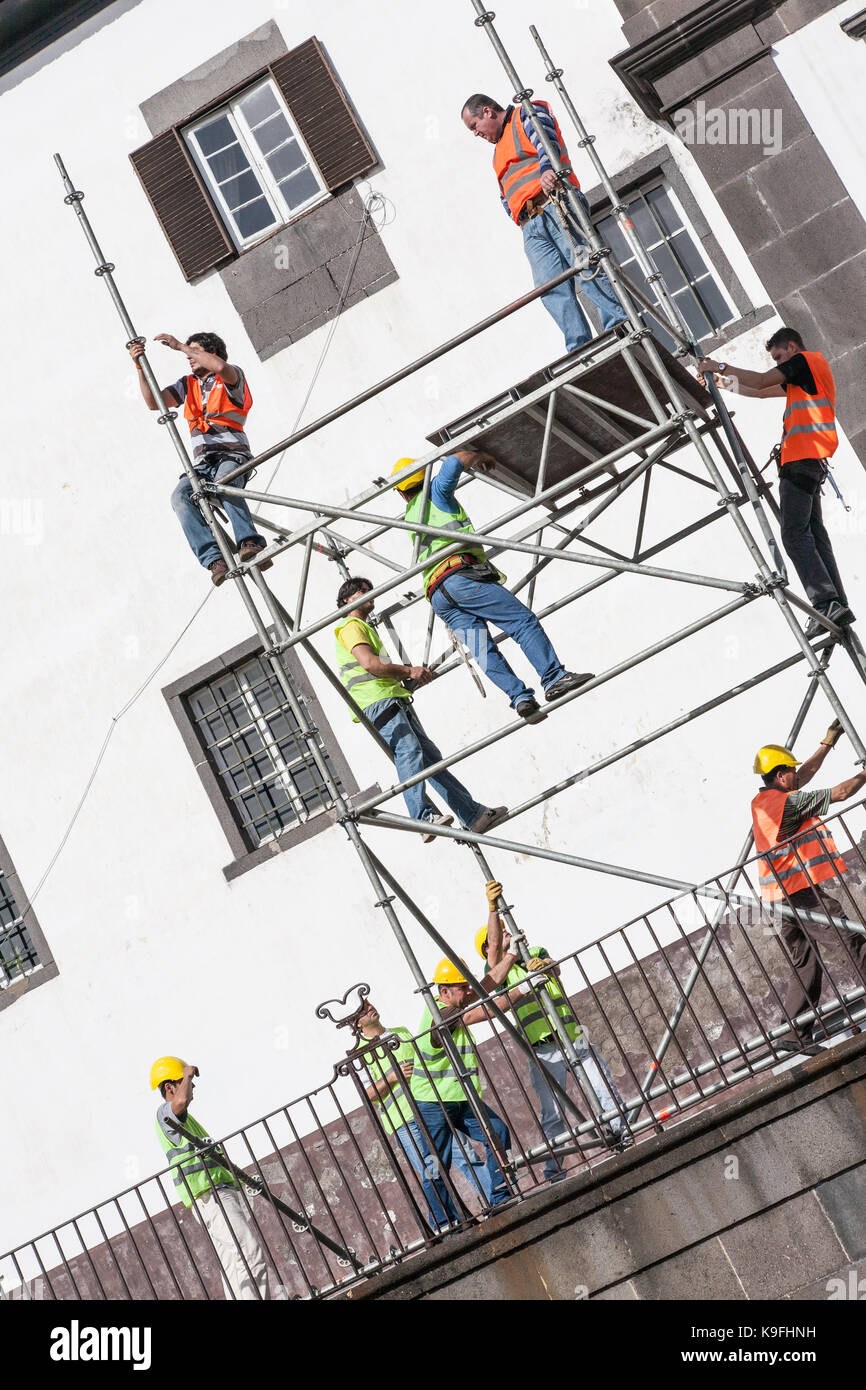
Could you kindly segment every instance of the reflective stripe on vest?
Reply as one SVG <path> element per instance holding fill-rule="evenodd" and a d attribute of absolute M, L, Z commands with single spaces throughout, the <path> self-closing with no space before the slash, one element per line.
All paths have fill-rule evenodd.
<path fill-rule="evenodd" d="M 173 1175 L 173 1181 L 185 1206 L 191 1207 L 193 1199 L 209 1195 L 215 1186 L 223 1185 L 238 1186 L 237 1180 L 213 1155 L 200 1153 L 190 1142 L 179 1144 L 165 1133 L 157 1115 L 155 1123 L 159 1140 L 171 1167 L 177 1170 Z M 188 1112 L 186 1118 L 178 1121 L 188 1133 L 204 1140 L 210 1139 L 207 1132 Z"/>
<path fill-rule="evenodd" d="M 762 899 L 776 901 L 810 886 L 836 877 L 844 872 L 846 867 L 829 831 L 818 816 L 807 818 L 795 835 L 778 844 L 787 792 L 766 788 L 753 799 L 752 806 L 755 847 L 759 855 L 759 882 Z"/>
<path fill-rule="evenodd" d="M 347 618 L 335 628 L 336 650 L 336 661 L 341 682 L 361 711 L 381 699 L 409 698 L 409 692 L 397 678 L 375 676 L 367 672 L 340 639 L 340 634 L 350 621 L 359 623 L 364 631 L 366 640 L 376 655 L 387 661 L 389 657 L 379 636 L 373 627 L 359 619 Z M 357 715 L 352 717 L 357 722 Z"/>
<path fill-rule="evenodd" d="M 215 425 L 243 432 L 246 418 L 252 404 L 252 398 L 244 376 L 244 396 L 242 409 L 238 409 L 232 401 L 224 384 L 217 375 L 208 397 L 207 409 L 204 408 L 200 381 L 193 373 L 187 377 L 186 399 L 184 405 L 184 415 L 188 422 L 191 434 L 196 430 L 205 434 Z"/>
<path fill-rule="evenodd" d="M 395 1050 L 381 1046 L 377 1047 L 374 1053 L 367 1053 L 366 1058 L 369 1074 L 373 1082 L 385 1081 L 387 1072 L 392 1071 L 401 1077 L 400 1083 L 393 1087 L 388 1094 L 372 1103 L 381 1109 L 380 1119 L 385 1133 L 390 1134 L 401 1128 L 405 1123 L 413 1118 L 413 1113 L 404 1088 L 409 1087 L 399 1070 L 402 1061 L 415 1061 L 414 1049 L 411 1044 L 411 1034 L 404 1027 L 397 1027 L 388 1031 L 401 1040 L 401 1047 Z"/>
<path fill-rule="evenodd" d="M 796 459 L 820 459 L 830 457 L 836 450 L 838 443 L 835 421 L 835 384 L 829 365 L 821 353 L 803 352 L 813 376 L 818 392 L 817 396 L 810 396 L 799 387 L 789 384 L 786 389 L 786 408 L 784 412 L 781 465 Z"/>
<path fill-rule="evenodd" d="M 429 497 L 422 518 L 421 511 L 422 494 L 419 490 L 410 500 L 404 516 L 407 522 L 433 526 L 454 531 L 474 531 L 474 527 L 462 506 L 455 502 L 453 510 L 446 511 L 434 504 Z M 419 542 L 418 562 L 422 563 L 433 556 L 437 551 L 453 544 L 452 540 L 445 537 L 422 535 L 418 538 L 413 531 L 409 535 L 414 547 L 416 538 Z M 441 565 L 434 565 L 423 571 L 424 591 L 428 596 L 441 571 L 449 562 L 444 560 Z M 468 545 L 458 553 L 470 555 L 480 563 L 486 560 L 485 550 L 477 545 Z"/>
<path fill-rule="evenodd" d="M 517 222 L 525 202 L 541 193 L 539 154 L 524 128 L 522 107 L 516 106 L 494 150 L 493 165 L 500 187 L 500 194 L 507 206 L 512 219 Z M 546 102 L 539 101 L 532 104 L 552 116 L 563 165 L 570 164 L 561 131 Z M 579 182 L 573 172 L 569 172 L 568 180 L 576 188 L 580 188 Z"/>
<path fill-rule="evenodd" d="M 514 1006 L 514 1011 L 527 1036 L 527 1040 L 533 1045 L 548 1038 L 556 1039 L 558 1035 L 539 998 L 533 993 L 527 997 L 527 1003 L 519 1003 Z M 547 992 L 571 1042 L 575 1041 L 581 1031 L 577 1020 L 564 993 L 556 980 L 547 975 Z M 528 973 L 522 965 L 514 965 L 508 975 L 506 984 L 510 989 L 528 978 Z M 541 984 L 534 984 L 534 990 L 541 996 Z"/>
<path fill-rule="evenodd" d="M 451 1058 L 443 1047 L 437 1050 L 433 1048 L 430 1033 L 433 1023 L 429 1009 L 425 1008 L 418 1031 L 416 1047 L 420 1061 L 416 1062 L 410 1084 L 411 1093 L 417 1101 L 464 1102 L 467 1098 L 466 1088 L 461 1077 L 453 1067 Z M 455 1049 L 460 1057 L 464 1076 L 480 1097 L 482 1091 L 474 1040 L 470 1030 L 459 1025 L 449 1030 Z"/>

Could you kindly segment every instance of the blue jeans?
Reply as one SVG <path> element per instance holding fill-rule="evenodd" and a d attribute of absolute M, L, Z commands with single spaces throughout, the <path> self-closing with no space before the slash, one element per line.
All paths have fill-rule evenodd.
<path fill-rule="evenodd" d="M 429 1149 L 415 1118 L 407 1120 L 396 1132 L 396 1136 L 410 1164 L 423 1183 L 424 1178 L 439 1178 L 438 1163 L 431 1159 Z M 486 1160 L 478 1158 L 472 1146 L 467 1142 L 465 1155 L 460 1145 L 453 1148 L 453 1166 L 464 1175 L 473 1193 L 481 1192 L 489 1204 L 491 1199 L 492 1191 Z M 438 1231 L 442 1220 L 437 1221 L 432 1209 L 428 1208 L 428 1223 L 434 1231 Z"/>
<path fill-rule="evenodd" d="M 489 1205 L 494 1207 L 509 1199 L 510 1193 L 503 1173 L 468 1102 L 416 1101 L 417 1108 L 431 1138 L 436 1154 L 428 1154 L 422 1184 L 436 1226 L 460 1219 L 450 1195 L 440 1176 L 439 1164 L 450 1170 L 452 1163 L 453 1137 L 448 1120 L 455 1131 L 483 1145 L 487 1178 L 484 1194 Z M 489 1125 L 504 1152 L 510 1145 L 510 1134 L 502 1120 L 481 1101 Z"/>
<path fill-rule="evenodd" d="M 442 758 L 441 752 L 428 737 L 408 699 L 376 701 L 363 712 L 373 720 L 390 706 L 393 712 L 390 719 L 377 728 L 393 753 L 399 780 L 405 780 Z M 466 828 L 486 809 L 474 799 L 462 783 L 447 769 L 430 778 L 431 784 Z M 418 782 L 403 793 L 409 813 L 414 819 L 428 820 L 437 809 L 427 796 L 424 782 Z"/>
<path fill-rule="evenodd" d="M 543 297 L 542 302 L 564 334 L 567 352 L 571 352 L 590 340 L 593 333 L 576 297 L 576 291 L 586 296 L 600 313 L 603 332 L 624 320 L 625 313 L 604 271 L 600 269 L 593 279 L 585 281 L 579 278 L 563 283 Z M 522 226 L 524 247 L 533 275 L 533 282 L 536 287 L 575 264 L 573 246 L 552 204 L 547 204 L 539 215 L 527 220 Z M 586 239 L 574 219 L 569 218 L 578 245 L 587 246 Z M 588 206 L 582 193 L 577 193 L 586 210 Z"/>
<path fill-rule="evenodd" d="M 201 564 L 206 568 L 221 556 L 216 542 L 198 507 L 192 500 L 192 483 L 185 474 L 178 483 L 171 496 L 171 505 L 180 522 L 188 543 Z M 238 544 L 251 538 L 265 544 L 265 539 L 256 533 L 248 505 L 241 499 L 224 497 L 218 499 L 212 497 L 211 502 L 218 501 L 228 517 Z M 211 455 L 196 465 L 196 472 L 204 481 L 216 482 L 247 460 L 236 457 L 225 458 Z M 232 486 L 243 487 L 246 477 L 235 479 Z"/>
<path fill-rule="evenodd" d="M 545 690 L 566 672 L 537 617 L 501 583 L 477 581 L 471 577 L 471 568 L 451 573 L 433 592 L 430 602 L 435 612 L 466 646 L 488 679 L 505 693 L 513 709 L 522 700 L 531 698 L 533 692 L 514 672 L 493 641 L 487 623 L 492 622 L 515 640 L 537 673 Z"/>
<path fill-rule="evenodd" d="M 562 1112 L 545 1078 L 545 1072 L 549 1073 L 562 1090 L 566 1090 L 568 1076 L 573 1073 L 557 1039 L 551 1039 L 534 1045 L 535 1063 L 530 1062 L 530 1080 L 541 1107 L 539 1120 L 546 1139 L 552 1144 L 555 1138 L 572 1124 L 563 1120 Z M 594 1113 L 625 1108 L 606 1064 L 589 1042 L 584 1033 L 580 1033 L 573 1045 L 577 1057 L 600 1104 Z M 544 1178 L 549 1179 L 559 1176 L 563 1171 L 557 1158 L 550 1154 L 544 1166 Z M 610 1128 L 619 1135 L 623 1127 L 623 1118 L 618 1113 L 609 1120 Z"/>

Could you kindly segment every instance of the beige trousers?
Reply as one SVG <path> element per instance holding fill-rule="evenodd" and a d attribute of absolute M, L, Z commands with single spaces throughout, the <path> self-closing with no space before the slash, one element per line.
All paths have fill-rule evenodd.
<path fill-rule="evenodd" d="M 214 1192 L 196 1201 L 195 1208 L 207 1228 L 222 1267 L 226 1282 L 236 1300 L 268 1300 L 277 1295 L 271 1294 L 267 1265 L 243 1198 L 236 1189 L 220 1188 L 218 1200 Z"/>

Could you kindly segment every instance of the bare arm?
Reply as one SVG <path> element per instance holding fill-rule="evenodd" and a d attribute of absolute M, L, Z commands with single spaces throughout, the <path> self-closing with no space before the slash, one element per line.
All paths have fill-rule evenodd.
<path fill-rule="evenodd" d="M 413 1064 L 410 1060 L 400 1064 L 400 1075 L 393 1069 L 387 1072 L 381 1080 L 375 1082 L 366 1088 L 366 1094 L 371 1101 L 376 1102 L 387 1096 L 402 1079 L 410 1080 L 413 1069 Z"/>
<path fill-rule="evenodd" d="M 428 683 L 434 678 L 434 673 L 426 666 L 411 666 L 399 663 L 382 661 L 367 643 L 360 643 L 352 647 L 352 654 L 362 667 L 371 675 L 378 677 L 388 677 L 401 680 L 412 679 L 419 687 Z"/>
<path fill-rule="evenodd" d="M 763 372 L 757 372 L 725 363 L 724 372 L 733 377 L 742 386 L 762 391 L 766 388 L 773 387 L 785 387 L 786 380 L 782 372 L 776 367 Z M 715 359 L 705 358 L 699 362 L 698 366 L 700 373 L 723 371 L 722 367 Z M 780 394 L 785 394 L 784 389 Z"/>
<path fill-rule="evenodd" d="M 847 780 L 838 784 L 831 789 L 830 796 L 831 804 L 844 801 L 855 795 L 866 783 L 866 770 L 863 770 Z"/>
<path fill-rule="evenodd" d="M 235 386 L 240 378 L 237 370 L 216 354 L 205 352 L 197 343 L 185 344 L 172 334 L 157 334 L 154 340 L 172 349 L 183 352 L 189 359 L 192 370 L 203 367 L 209 373 L 217 373 L 226 386 Z"/>
<path fill-rule="evenodd" d="M 186 1113 L 192 1100 L 192 1084 L 193 1078 L 199 1075 L 198 1067 L 185 1063 L 181 1080 L 170 1102 L 173 1114 L 178 1117 Z"/>
<path fill-rule="evenodd" d="M 129 348 L 129 354 L 138 369 L 139 384 L 142 397 L 149 410 L 155 411 L 160 408 L 146 380 L 143 370 L 139 364 L 139 360 L 145 351 L 144 343 L 133 342 Z M 175 407 L 179 404 L 171 390 L 167 390 L 163 393 L 166 404 Z"/>
<path fill-rule="evenodd" d="M 831 746 L 821 743 L 813 754 L 802 763 L 797 773 L 797 785 L 798 789 L 808 785 L 820 768 L 831 750 Z"/>
<path fill-rule="evenodd" d="M 488 991 L 495 989 L 504 982 L 508 974 L 518 960 L 517 953 L 509 951 L 504 954 L 498 964 L 488 971 L 481 981 L 482 986 Z M 493 1015 L 490 1006 L 483 1002 L 463 1016 L 462 1022 L 468 1025 L 491 1019 Z M 501 1012 L 507 1011 L 513 1003 L 512 994 L 517 995 L 516 990 L 493 1001 L 494 1007 Z"/>

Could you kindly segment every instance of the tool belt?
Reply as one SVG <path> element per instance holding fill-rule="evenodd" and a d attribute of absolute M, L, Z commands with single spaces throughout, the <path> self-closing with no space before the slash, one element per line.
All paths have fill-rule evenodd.
<path fill-rule="evenodd" d="M 522 207 L 518 216 L 518 224 L 522 224 L 536 216 L 541 214 L 544 208 L 550 201 L 550 197 L 547 193 L 543 192 L 528 200 Z"/>
<path fill-rule="evenodd" d="M 433 571 L 433 575 L 426 587 L 426 596 L 428 600 L 434 591 L 449 574 L 467 567 L 480 568 L 474 556 L 465 553 L 461 553 L 450 557 L 444 561 Z"/>
<path fill-rule="evenodd" d="M 393 697 L 388 702 L 386 708 L 379 712 L 377 716 L 369 720 L 373 727 L 380 731 L 394 716 L 396 712 L 395 706 L 411 705 L 413 702 L 411 698 L 407 699 L 404 697 Z"/>

